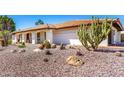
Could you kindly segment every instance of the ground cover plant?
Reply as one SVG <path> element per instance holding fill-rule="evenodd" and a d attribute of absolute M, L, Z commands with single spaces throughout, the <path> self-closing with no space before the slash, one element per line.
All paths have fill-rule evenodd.
<path fill-rule="evenodd" d="M 20 48 L 25 48 L 26 46 L 24 42 L 20 42 L 17 46 Z"/>

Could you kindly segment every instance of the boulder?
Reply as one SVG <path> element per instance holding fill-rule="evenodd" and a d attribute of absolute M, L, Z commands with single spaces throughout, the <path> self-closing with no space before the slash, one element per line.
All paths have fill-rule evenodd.
<path fill-rule="evenodd" d="M 83 62 L 75 56 L 70 56 L 66 59 L 66 63 L 73 66 L 80 66 L 85 63 Z"/>
<path fill-rule="evenodd" d="M 122 55 L 122 53 L 120 52 L 115 52 L 115 55 L 119 57 L 123 56 Z"/>
<path fill-rule="evenodd" d="M 51 47 L 52 48 L 56 48 L 56 44 L 52 44 Z"/>
<path fill-rule="evenodd" d="M 41 49 L 37 48 L 38 49 L 34 49 L 33 52 L 41 52 Z"/>

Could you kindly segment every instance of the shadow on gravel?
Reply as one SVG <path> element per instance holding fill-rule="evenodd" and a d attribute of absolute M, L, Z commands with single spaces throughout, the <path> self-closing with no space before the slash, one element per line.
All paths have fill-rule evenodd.
<path fill-rule="evenodd" d="M 5 50 L 5 48 L 0 48 L 0 52 L 1 51 Z"/>
<path fill-rule="evenodd" d="M 97 52 L 105 52 L 109 53 L 120 52 L 124 52 L 124 50 L 114 49 L 98 49 L 94 51 Z"/>

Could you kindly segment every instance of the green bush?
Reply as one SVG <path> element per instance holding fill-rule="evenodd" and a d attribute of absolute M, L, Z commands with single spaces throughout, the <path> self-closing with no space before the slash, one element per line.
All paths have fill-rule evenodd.
<path fill-rule="evenodd" d="M 22 42 L 17 46 L 20 48 L 25 48 L 26 46 L 24 42 Z"/>
<path fill-rule="evenodd" d="M 46 39 L 43 43 L 44 47 L 48 49 L 49 48 L 51 48 L 51 45 L 49 41 L 47 40 Z"/>
<path fill-rule="evenodd" d="M 9 39 L 8 42 L 9 45 L 13 44 L 12 43 L 12 39 Z"/>

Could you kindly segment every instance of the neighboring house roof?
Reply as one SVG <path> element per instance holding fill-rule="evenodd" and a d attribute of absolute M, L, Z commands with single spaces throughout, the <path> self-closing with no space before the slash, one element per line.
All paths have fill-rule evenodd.
<path fill-rule="evenodd" d="M 55 27 L 59 29 L 62 28 L 71 27 L 80 26 L 82 24 L 87 24 L 91 23 L 91 20 L 73 20 L 75 21 L 71 21 L 58 24 L 55 24 Z"/>
<path fill-rule="evenodd" d="M 17 31 L 13 32 L 13 34 L 21 32 L 30 31 L 38 30 L 45 29 L 59 29 L 71 27 L 76 27 L 81 25 L 82 24 L 90 24 L 94 21 L 90 20 L 73 20 L 75 21 L 71 21 L 58 24 L 47 24 L 39 25 L 35 27 L 24 29 L 20 31 Z M 119 19 L 114 19 L 113 24 L 118 26 L 120 31 L 123 30 L 123 27 Z M 110 19 L 108 19 L 108 21 L 113 21 Z M 103 21 L 103 20 L 104 19 L 100 20 Z"/>

